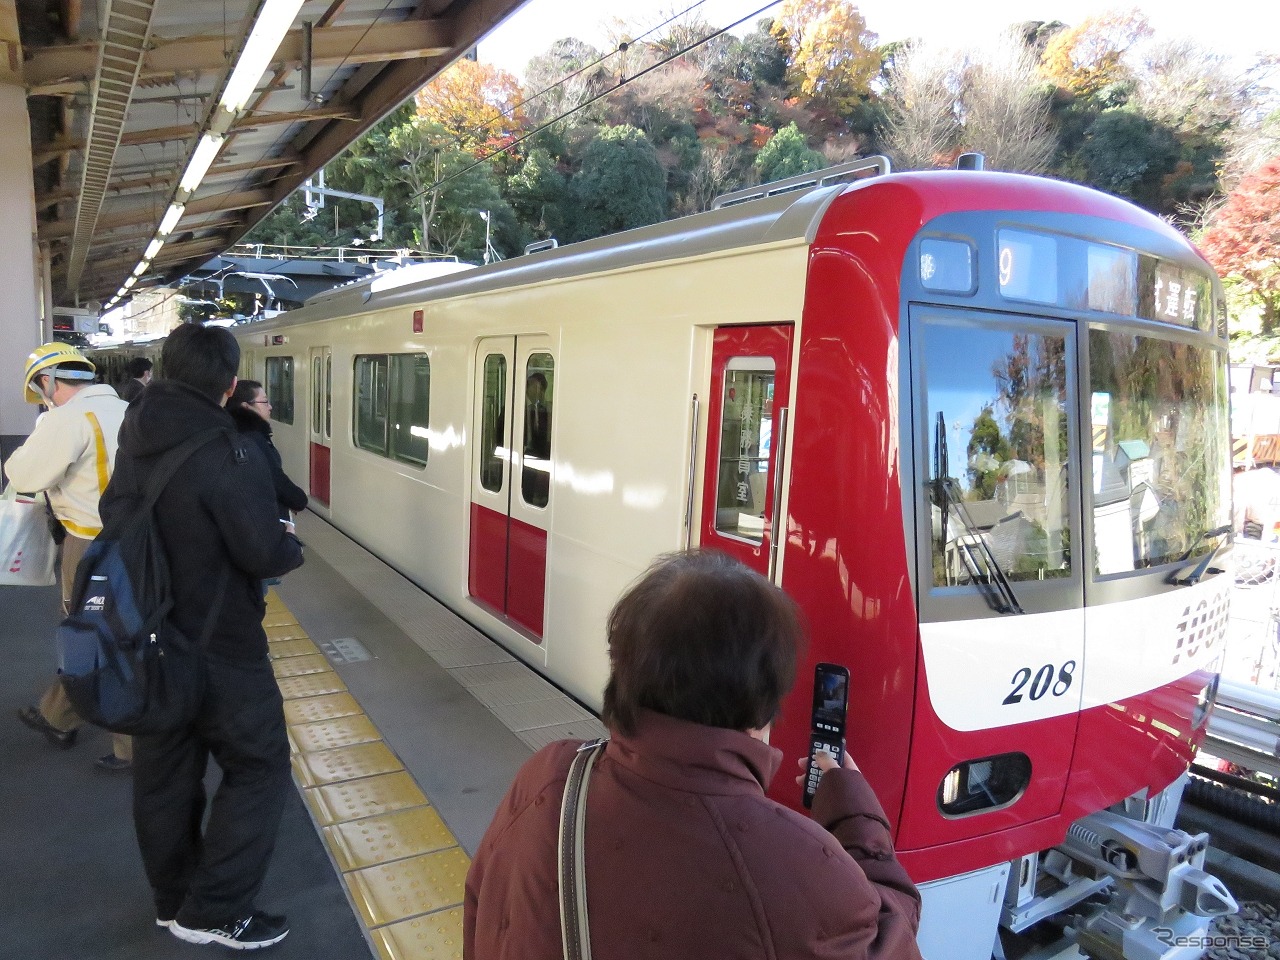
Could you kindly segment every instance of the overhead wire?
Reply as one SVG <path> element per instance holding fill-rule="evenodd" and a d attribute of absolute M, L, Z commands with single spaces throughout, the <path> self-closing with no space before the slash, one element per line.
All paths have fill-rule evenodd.
<path fill-rule="evenodd" d="M 592 96 L 583 102 L 561 113 L 515 139 L 510 143 L 483 156 L 457 171 L 436 181 L 429 187 L 412 195 L 409 199 L 415 200 L 464 175 L 479 166 L 507 152 L 564 119 L 602 99 L 651 72 L 677 59 L 778 5 L 783 0 L 773 0 L 755 11 L 659 60 L 629 77 L 624 78 L 611 87 Z"/>

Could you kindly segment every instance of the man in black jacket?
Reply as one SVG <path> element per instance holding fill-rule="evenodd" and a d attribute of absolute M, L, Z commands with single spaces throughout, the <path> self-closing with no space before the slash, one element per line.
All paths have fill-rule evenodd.
<path fill-rule="evenodd" d="M 165 376 L 153 382 L 129 408 L 121 430 L 115 472 L 100 505 L 106 530 L 125 518 L 159 458 L 193 435 L 218 426 L 228 431 L 196 451 L 175 473 L 156 503 L 156 520 L 169 560 L 177 628 L 193 639 L 209 632 L 204 651 L 207 685 L 200 711 L 188 727 L 169 733 L 135 738 L 133 811 L 140 850 L 155 899 L 157 923 L 184 941 L 250 949 L 278 943 L 289 932 L 284 918 L 257 911 L 255 904 L 270 858 L 291 775 L 281 696 L 269 664 L 261 581 L 302 565 L 302 546 L 278 515 L 270 470 L 259 449 L 237 437 L 232 419 L 222 406 L 235 386 L 240 347 L 225 328 L 182 325 L 169 334 L 161 354 Z M 200 835 L 205 803 L 203 779 L 210 754 L 223 770 L 207 826 Z"/>

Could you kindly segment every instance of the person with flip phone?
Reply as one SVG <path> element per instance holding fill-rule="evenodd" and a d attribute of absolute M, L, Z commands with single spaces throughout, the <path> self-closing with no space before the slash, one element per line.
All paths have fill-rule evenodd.
<path fill-rule="evenodd" d="M 849 674 L 847 668 L 836 664 L 818 663 L 815 670 L 808 769 L 804 779 L 803 805 L 810 809 L 821 776 L 827 770 L 844 765 L 853 770 L 858 769 L 850 759 L 846 765 L 845 736 Z M 820 754 L 827 754 L 831 763 L 819 762 Z"/>

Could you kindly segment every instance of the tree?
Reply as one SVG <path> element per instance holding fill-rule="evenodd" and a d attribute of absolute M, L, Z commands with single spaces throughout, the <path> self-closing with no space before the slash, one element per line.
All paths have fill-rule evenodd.
<path fill-rule="evenodd" d="M 604 129 L 584 150 L 580 170 L 571 178 L 570 189 L 578 213 L 574 239 L 585 239 L 662 221 L 666 212 L 666 178 L 653 144 L 635 127 L 624 125 Z"/>
<path fill-rule="evenodd" d="M 1112 12 L 1085 19 L 1079 26 L 1059 31 L 1046 45 L 1041 67 L 1046 77 L 1074 95 L 1088 97 L 1098 96 L 1104 89 L 1129 81 L 1131 74 L 1125 62 L 1126 55 L 1139 41 L 1151 36 L 1152 30 L 1146 18 L 1137 10 L 1126 12 Z"/>
<path fill-rule="evenodd" d="M 809 148 L 805 139 L 794 122 L 775 133 L 756 156 L 755 164 L 762 184 L 821 169 L 827 165 L 824 155 Z"/>
<path fill-rule="evenodd" d="M 506 188 L 507 198 L 520 222 L 531 228 L 532 232 L 540 238 L 567 236 L 566 227 L 568 222 L 564 208 L 569 198 L 567 181 L 557 168 L 554 160 L 546 149 L 538 147 L 531 151 L 515 174 L 507 180 Z"/>
<path fill-rule="evenodd" d="M 1280 155 L 1243 179 L 1229 196 L 1203 237 L 1201 244 L 1206 256 L 1218 272 L 1237 281 L 1239 288 L 1261 308 L 1263 335 L 1274 334 L 1280 326 Z"/>
<path fill-rule="evenodd" d="M 849 113 L 868 92 L 881 67 L 877 36 L 867 29 L 866 20 L 857 9 L 844 0 L 784 0 L 780 13 L 773 26 L 774 33 L 785 41 L 789 51 L 789 74 L 793 90 L 802 96 L 823 102 L 838 114 Z"/>
<path fill-rule="evenodd" d="M 1163 187 L 1165 178 L 1175 170 L 1179 154 L 1178 142 L 1170 130 L 1129 109 L 1111 109 L 1102 112 L 1086 132 L 1085 140 L 1077 153 L 1086 182 L 1102 190 L 1125 197 L 1155 212 L 1173 213 L 1163 207 Z"/>
<path fill-rule="evenodd" d="M 1248 81 L 1231 70 L 1225 57 L 1207 50 L 1190 39 L 1179 39 L 1155 44 L 1143 59 L 1136 75 L 1132 104 L 1146 116 L 1183 133 L 1219 135 L 1229 130 L 1238 123 L 1246 107 L 1249 91 Z"/>
<path fill-rule="evenodd" d="M 957 100 L 960 92 L 958 54 L 920 41 L 897 47 L 887 72 L 886 111 L 881 137 L 884 150 L 896 165 L 908 169 L 923 169 L 950 164 L 958 152 L 960 133 Z"/>
<path fill-rule="evenodd" d="M 965 150 L 983 153 L 990 169 L 1035 173 L 1045 172 L 1058 144 L 1051 123 L 1049 100 L 1037 78 L 1037 64 L 1033 52 L 1014 34 L 1006 33 L 991 44 L 969 52 L 963 70 L 960 113 L 962 118 L 961 143 Z"/>
<path fill-rule="evenodd" d="M 545 52 L 530 59 L 524 73 L 528 98 L 524 108 L 531 122 L 541 123 L 579 107 L 603 89 L 608 82 L 603 65 L 593 66 L 601 57 L 601 52 L 594 47 L 574 38 L 565 38 L 553 42 Z M 572 125 L 582 121 L 570 117 L 565 123 Z"/>
<path fill-rule="evenodd" d="M 501 69 L 464 58 L 457 61 L 418 92 L 415 98 L 418 114 L 450 135 L 458 145 L 477 153 L 487 145 L 500 145 L 516 137 L 523 127 L 524 117 L 520 104 L 524 93 L 515 77 Z"/>

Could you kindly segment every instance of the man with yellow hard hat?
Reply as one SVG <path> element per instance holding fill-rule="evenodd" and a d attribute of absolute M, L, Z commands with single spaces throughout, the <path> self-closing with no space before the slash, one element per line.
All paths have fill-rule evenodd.
<path fill-rule="evenodd" d="M 4 470 L 13 486 L 23 493 L 46 493 L 54 516 L 67 532 L 62 546 L 61 579 L 63 614 L 67 615 L 77 567 L 88 545 L 101 530 L 98 502 L 108 483 L 114 462 L 118 435 L 127 405 L 110 386 L 95 383 L 95 365 L 73 347 L 57 342 L 41 345 L 27 358 L 23 378 L 25 400 L 47 407 L 27 441 L 10 455 Z M 18 719 L 62 748 L 73 746 L 81 720 L 66 697 L 60 682 L 56 678 L 37 705 L 19 708 Z M 132 761 L 131 738 L 113 733 L 113 751 L 96 762 L 107 770 L 128 770 Z"/>

